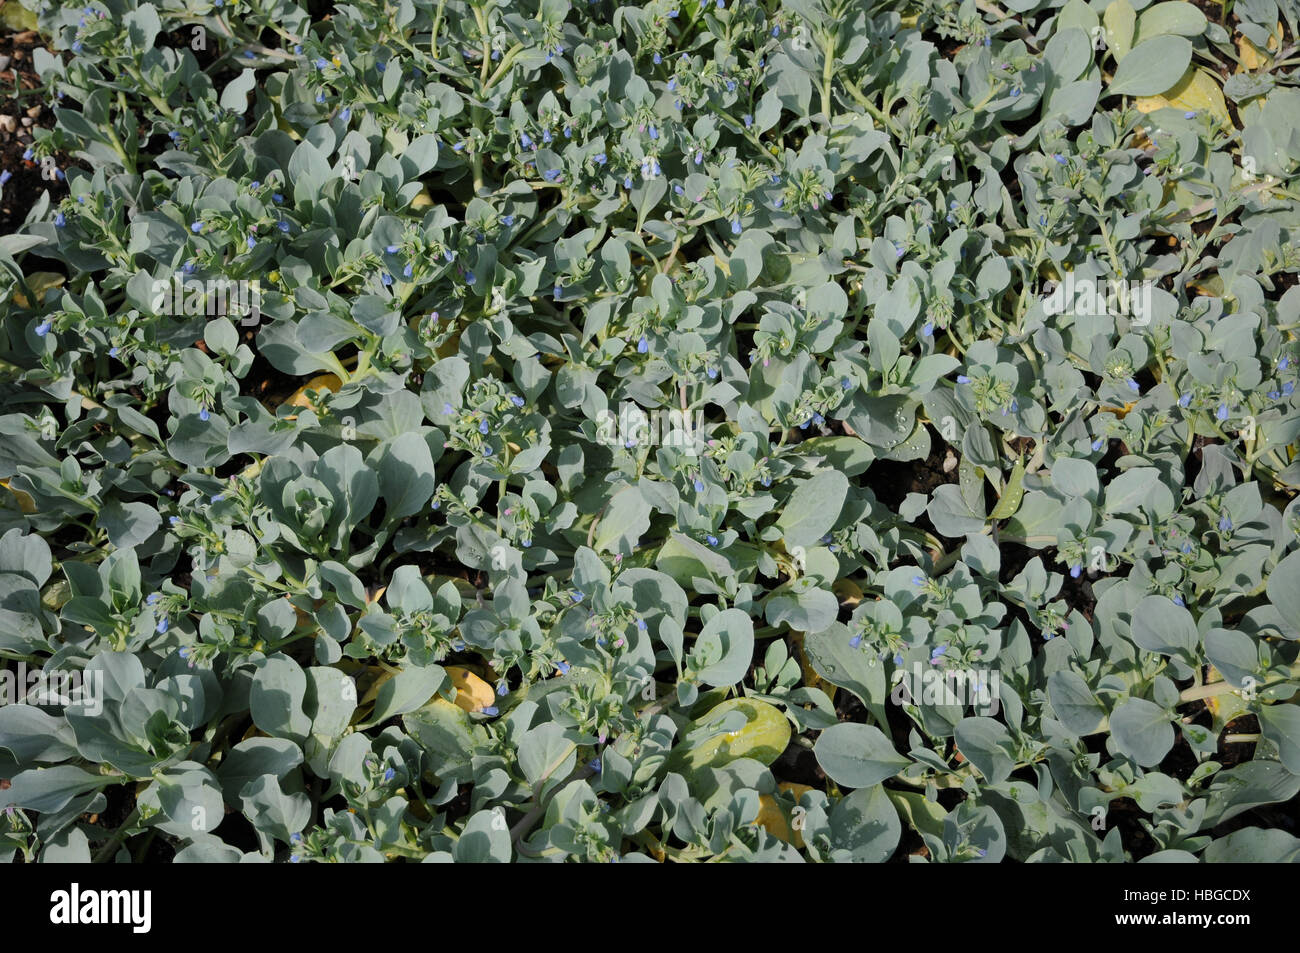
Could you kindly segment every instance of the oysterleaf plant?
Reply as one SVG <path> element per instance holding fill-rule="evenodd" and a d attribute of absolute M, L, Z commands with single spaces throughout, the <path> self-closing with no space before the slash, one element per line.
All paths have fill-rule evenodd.
<path fill-rule="evenodd" d="M 57 122 L 36 132 L 27 160 L 58 168 L 18 229 L 0 241 L 0 688 L 0 859 L 232 861 L 1076 861 L 1293 859 L 1300 774 L 1300 466 L 1299 97 L 1296 7 L 1268 0 L 1210 8 L 1176 0 L 963 0 L 648 0 L 416 0 L 297 3 L 292 0 L 25 0 L 47 42 L 34 61 Z M 60 671 L 76 689 L 57 698 L 29 687 Z"/>

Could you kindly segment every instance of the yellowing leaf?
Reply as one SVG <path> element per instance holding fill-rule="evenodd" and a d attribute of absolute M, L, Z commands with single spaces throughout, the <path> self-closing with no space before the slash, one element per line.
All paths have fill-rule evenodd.
<path fill-rule="evenodd" d="M 422 190 L 414 196 L 410 204 L 411 208 L 416 210 L 431 207 L 434 203 L 426 188 Z"/>
<path fill-rule="evenodd" d="M 491 686 L 478 676 L 464 668 L 456 666 L 446 666 L 445 670 L 457 692 L 454 703 L 466 712 L 475 712 L 494 705 L 495 694 Z"/>
<path fill-rule="evenodd" d="M 1107 405 L 1101 405 L 1100 410 L 1103 412 L 1109 412 L 1115 414 L 1118 418 L 1122 419 L 1137 405 L 1135 401 L 1125 402 L 1124 407 L 1118 407 Z"/>
<path fill-rule="evenodd" d="M 1022 462 L 1017 462 L 1014 467 L 1001 494 L 998 502 L 990 515 L 990 519 L 1008 519 L 1017 511 L 1024 496 L 1023 481 L 1025 473 L 1025 468 Z"/>
<path fill-rule="evenodd" d="M 820 677 L 809 661 L 804 648 L 804 633 L 795 632 L 790 636 L 790 640 L 797 654 L 805 686 L 821 689 L 833 701 L 835 696 L 836 686 L 827 682 Z M 837 597 L 840 592 L 836 591 Z M 841 580 L 842 583 L 848 580 Z"/>
<path fill-rule="evenodd" d="M 311 404 L 307 394 L 309 390 L 319 392 L 327 389 L 332 393 L 337 393 L 343 384 L 335 374 L 327 373 L 314 377 L 296 391 L 286 402 L 290 405 L 305 408 L 310 408 Z"/>
<path fill-rule="evenodd" d="M 35 296 L 37 305 L 43 300 L 47 290 L 60 287 L 64 284 L 65 276 L 56 273 L 44 272 L 35 272 L 25 278 L 26 284 Z M 21 291 L 15 288 L 12 299 L 22 308 L 31 308 L 35 306 Z"/>
<path fill-rule="evenodd" d="M 1272 58 L 1267 51 L 1262 51 L 1245 36 L 1239 36 L 1236 41 L 1239 49 L 1239 59 L 1238 72 L 1247 71 L 1253 71 L 1270 65 Z M 1269 51 L 1277 50 L 1284 35 L 1280 20 L 1276 26 L 1274 33 L 1270 35 L 1267 45 Z"/>
<path fill-rule="evenodd" d="M 1135 106 L 1145 114 L 1163 108 L 1171 108 L 1183 111 L 1203 112 L 1212 115 L 1221 125 L 1230 126 L 1231 122 L 1221 88 L 1211 74 L 1195 67 L 1189 67 L 1180 81 L 1171 89 L 1162 94 L 1135 98 Z"/>
<path fill-rule="evenodd" d="M 33 497 L 24 491 L 12 489 L 7 480 L 0 480 L 0 485 L 7 489 L 15 498 L 21 511 L 26 514 L 35 513 L 37 508 Z"/>
<path fill-rule="evenodd" d="M 803 848 L 804 842 L 800 829 L 792 824 L 778 801 L 772 795 L 761 795 L 759 800 L 760 808 L 752 824 L 764 827 L 767 831 L 778 839 L 797 848 Z M 778 791 L 791 793 L 797 801 L 805 792 L 813 790 L 812 786 L 790 782 L 781 782 L 778 786 Z"/>
<path fill-rule="evenodd" d="M 783 752 L 789 743 L 791 728 L 785 716 L 771 704 L 751 698 L 733 698 L 716 705 L 690 727 L 689 733 L 697 733 L 696 738 L 674 749 L 669 759 L 669 769 L 689 773 L 707 767 L 721 766 L 740 758 L 751 758 L 769 765 Z M 734 711 L 741 711 L 747 722 L 736 731 L 709 730 Z"/>

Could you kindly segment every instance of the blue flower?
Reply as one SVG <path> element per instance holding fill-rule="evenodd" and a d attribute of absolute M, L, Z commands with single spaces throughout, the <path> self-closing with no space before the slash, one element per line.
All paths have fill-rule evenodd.
<path fill-rule="evenodd" d="M 900 665 L 904 662 L 901 653 L 896 653 L 893 658 L 894 665 Z"/>
<path fill-rule="evenodd" d="M 327 68 L 328 62 L 323 58 L 318 57 L 315 61 L 315 65 L 318 70 L 323 71 Z"/>
<path fill-rule="evenodd" d="M 524 398 L 516 395 L 512 395 L 510 399 L 515 407 L 523 407 L 525 403 Z"/>
<path fill-rule="evenodd" d="M 478 428 L 480 434 L 485 435 L 489 434 L 489 427 L 488 423 L 486 419 L 480 421 Z"/>
<path fill-rule="evenodd" d="M 751 114 L 744 114 L 742 119 L 746 128 L 751 128 L 753 124 L 753 118 Z"/>
<path fill-rule="evenodd" d="M 1190 554 L 1193 548 L 1191 542 L 1183 542 L 1181 549 L 1182 554 Z"/>
<path fill-rule="evenodd" d="M 597 164 L 602 166 L 606 164 L 607 160 L 607 156 L 605 152 L 599 152 L 592 158 Z"/>
<path fill-rule="evenodd" d="M 1283 394 L 1288 396 L 1294 392 L 1295 388 L 1295 381 L 1288 381 L 1283 385 L 1282 392 Z"/>
<path fill-rule="evenodd" d="M 202 228 L 202 223 L 198 221 L 192 222 L 190 228 L 193 233 L 197 233 L 201 232 Z"/>
<path fill-rule="evenodd" d="M 693 481 L 693 485 L 695 492 L 703 492 L 705 488 L 703 481 L 697 477 Z"/>
<path fill-rule="evenodd" d="M 201 406 L 199 412 L 199 416 L 200 420 L 205 422 L 210 419 L 210 410 L 205 406 Z"/>
<path fill-rule="evenodd" d="M 283 233 L 288 233 L 291 227 L 289 222 L 283 220 L 277 223 L 277 228 Z"/>
<path fill-rule="evenodd" d="M 551 169 L 543 172 L 543 178 L 548 182 L 554 183 L 554 182 L 558 181 L 561 176 L 561 170 L 557 169 Z"/>
<path fill-rule="evenodd" d="M 80 40 L 76 40 L 72 45 L 72 50 L 75 54 L 79 52 L 83 49 L 83 45 Z"/>
<path fill-rule="evenodd" d="M 1052 156 L 1058 164 L 1062 165 L 1066 165 L 1068 161 L 1064 155 L 1057 153 Z"/>
<path fill-rule="evenodd" d="M 351 116 L 351 112 L 350 107 L 344 107 L 340 114 L 340 119 L 345 122 L 349 121 Z"/>
<path fill-rule="evenodd" d="M 552 136 L 550 130 L 543 130 L 543 143 L 548 144 L 552 142 Z"/>
<path fill-rule="evenodd" d="M 3 185 L 12 179 L 12 173 L 7 169 L 0 171 L 0 185 Z"/>
<path fill-rule="evenodd" d="M 29 147 L 23 152 L 22 158 L 27 161 L 31 161 L 34 157 L 34 151 Z"/>
<path fill-rule="evenodd" d="M 512 227 L 515 223 L 515 216 L 512 214 L 503 215 L 502 222 L 506 227 Z"/>
<path fill-rule="evenodd" d="M 520 541 L 523 548 L 530 548 L 532 545 L 532 539 L 524 539 Z"/>
<path fill-rule="evenodd" d="M 1017 88 L 1012 89 L 1010 94 L 1012 98 L 1018 98 L 1021 94 L 1021 89 Z"/>
<path fill-rule="evenodd" d="M 719 372 L 717 368 L 711 366 L 706 369 L 706 375 L 711 379 L 717 379 Z"/>
<path fill-rule="evenodd" d="M 556 663 L 557 667 L 561 674 L 568 674 L 571 668 L 570 664 L 563 660 L 561 660 Z"/>
<path fill-rule="evenodd" d="M 35 332 L 39 337 L 44 337 L 51 329 L 51 321 L 47 319 L 36 327 Z"/>
<path fill-rule="evenodd" d="M 957 375 L 956 382 L 960 384 L 970 384 L 970 378 L 965 375 Z"/>
<path fill-rule="evenodd" d="M 716 7 L 720 10 L 725 9 L 725 0 L 716 0 Z"/>
<path fill-rule="evenodd" d="M 168 619 L 164 617 L 156 624 L 156 631 L 159 635 L 165 633 L 169 627 Z"/>
<path fill-rule="evenodd" d="M 633 186 L 633 180 L 631 175 L 626 175 L 624 181 L 624 187 L 630 190 Z"/>
<path fill-rule="evenodd" d="M 1105 442 L 1103 438 L 1098 437 L 1091 443 L 1091 448 L 1094 452 L 1101 451 Z"/>
<path fill-rule="evenodd" d="M 490 446 L 484 446 L 483 453 L 484 457 L 489 457 L 493 455 L 493 448 Z"/>
<path fill-rule="evenodd" d="M 444 414 L 449 415 L 454 412 L 452 405 L 448 402 L 444 402 L 443 409 Z"/>
<path fill-rule="evenodd" d="M 1198 114 L 1194 111 L 1188 111 L 1184 113 L 1184 119 L 1190 119 L 1194 118 Z"/>
<path fill-rule="evenodd" d="M 1229 516 L 1225 515 L 1220 518 L 1218 525 L 1218 529 L 1223 532 L 1226 532 L 1232 529 L 1232 522 Z"/>
<path fill-rule="evenodd" d="M 282 204 L 284 200 L 284 196 L 280 193 L 277 192 L 272 194 L 272 199 L 275 204 Z"/>
<path fill-rule="evenodd" d="M 250 234 L 246 239 L 246 243 L 249 250 L 255 249 L 257 243 L 255 238 Z"/>
<path fill-rule="evenodd" d="M 1180 396 L 1178 403 L 1180 407 L 1186 408 L 1190 405 L 1191 396 L 1190 392 L 1186 392 Z"/>
<path fill-rule="evenodd" d="M 922 332 L 923 336 L 928 337 L 932 337 L 934 332 L 934 321 L 928 321 L 923 327 Z"/>
<path fill-rule="evenodd" d="M 315 102 L 318 104 L 324 104 L 326 101 L 326 96 L 323 90 L 317 94 Z"/>
<path fill-rule="evenodd" d="M 501 680 L 496 687 L 496 693 L 498 697 L 504 697 L 508 692 L 508 686 L 505 680 Z"/>
<path fill-rule="evenodd" d="M 715 535 L 709 534 L 706 536 L 706 540 L 709 546 L 714 547 L 718 545 L 719 540 Z"/>
<path fill-rule="evenodd" d="M 383 776 L 383 782 L 390 782 L 394 779 L 395 775 L 395 771 L 392 767 L 388 767 Z"/>
<path fill-rule="evenodd" d="M 1080 577 L 1082 570 L 1081 564 L 1076 564 L 1069 569 L 1071 577 L 1076 579 Z"/>
<path fill-rule="evenodd" d="M 773 25 L 771 32 L 771 36 L 775 38 L 780 36 L 780 29 L 779 25 Z"/>
<path fill-rule="evenodd" d="M 482 709 L 482 712 L 485 716 L 494 717 L 499 714 L 499 710 L 497 706 L 490 706 Z"/>
<path fill-rule="evenodd" d="M 386 287 L 393 285 L 394 279 L 391 273 L 386 272 L 381 275 L 381 283 Z"/>
<path fill-rule="evenodd" d="M 1278 370 L 1285 370 L 1289 366 L 1290 362 L 1289 356 L 1285 356 L 1281 358 L 1278 364 Z"/>
<path fill-rule="evenodd" d="M 694 157 L 694 163 L 698 165 L 702 163 L 703 157 L 703 151 L 698 149 Z"/>
<path fill-rule="evenodd" d="M 582 602 L 586 595 L 581 591 L 576 589 L 571 591 L 571 598 L 574 603 L 578 603 Z"/>
<path fill-rule="evenodd" d="M 1130 377 L 1126 380 L 1126 384 L 1129 388 L 1129 389 L 1135 393 L 1140 393 L 1140 385 L 1136 380 Z"/>
<path fill-rule="evenodd" d="M 854 635 L 849 641 L 849 645 L 854 648 L 858 648 L 862 642 L 863 636 L 859 634 L 860 635 Z"/>
<path fill-rule="evenodd" d="M 846 377 L 842 379 L 841 386 L 843 391 L 848 391 L 852 386 L 852 381 Z"/>
<path fill-rule="evenodd" d="M 667 85 L 667 89 L 671 91 L 675 90 L 677 83 L 676 77 L 674 76 L 668 81 Z"/>
<path fill-rule="evenodd" d="M 61 211 L 56 214 L 54 223 L 60 229 L 66 225 L 66 217 Z"/>
<path fill-rule="evenodd" d="M 557 298 L 561 297 L 562 293 L 562 287 L 560 284 L 556 284 L 553 288 L 553 297 Z"/>
<path fill-rule="evenodd" d="M 407 263 L 403 270 L 403 276 L 407 278 L 411 278 L 413 274 L 413 266 L 411 263 Z"/>
<path fill-rule="evenodd" d="M 932 650 L 931 655 L 931 659 L 936 659 L 947 654 L 948 645 L 941 645 Z"/>
<path fill-rule="evenodd" d="M 1216 418 L 1220 421 L 1226 421 L 1229 415 L 1229 410 L 1226 403 L 1221 403 L 1216 412 Z"/>
<path fill-rule="evenodd" d="M 649 347 L 648 339 L 645 334 L 642 334 L 638 341 L 637 348 L 638 353 L 644 354 L 648 353 Z"/>
<path fill-rule="evenodd" d="M 455 256 L 454 252 L 449 248 L 444 249 L 444 259 L 448 262 L 452 262 Z"/>
<path fill-rule="evenodd" d="M 248 50 L 244 52 L 244 57 L 247 59 L 255 59 L 255 54 L 252 50 Z"/>
<path fill-rule="evenodd" d="M 734 235 L 740 235 L 742 231 L 742 226 L 739 220 L 733 220 L 731 224 L 731 230 Z"/>
<path fill-rule="evenodd" d="M 1172 600 L 1174 604 L 1180 607 L 1185 607 L 1185 601 L 1181 595 L 1176 595 Z"/>
<path fill-rule="evenodd" d="M 115 346 L 109 349 L 109 357 L 117 357 L 119 352 L 119 347 Z"/>
<path fill-rule="evenodd" d="M 465 271 L 465 279 L 466 283 L 472 285 L 476 283 L 476 276 L 474 272 L 470 270 Z"/>
<path fill-rule="evenodd" d="M 521 147 L 525 150 L 531 150 L 535 148 L 534 142 L 528 134 L 525 132 L 520 134 Z"/>
<path fill-rule="evenodd" d="M 649 135 L 651 140 L 656 140 L 660 137 L 656 126 L 652 125 L 649 128 Z"/>
<path fill-rule="evenodd" d="M 644 619 L 638 618 L 636 621 L 636 626 L 638 630 L 643 631 L 647 631 L 647 624 Z"/>
<path fill-rule="evenodd" d="M 290 838 L 291 843 L 296 844 L 294 845 L 301 843 L 303 839 L 301 833 L 293 833 Z"/>
<path fill-rule="evenodd" d="M 602 768 L 601 759 L 598 757 L 592 760 L 590 764 L 594 772 L 598 774 L 602 773 Z M 721 4 L 724 0 L 717 0 Z"/>
<path fill-rule="evenodd" d="M 386 63 L 376 63 L 376 68 L 378 72 L 382 73 L 386 72 Z"/>

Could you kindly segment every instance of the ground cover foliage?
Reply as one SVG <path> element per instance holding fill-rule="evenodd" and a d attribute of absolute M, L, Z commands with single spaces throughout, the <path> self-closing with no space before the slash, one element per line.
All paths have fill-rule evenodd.
<path fill-rule="evenodd" d="M 189 861 L 1202 861 L 1295 859 L 1300 768 L 1300 519 L 1297 168 L 1300 152 L 1296 7 L 1267 0 L 1203 6 L 1174 0 L 676 2 L 425 0 L 23 3 L 46 44 L 32 59 L 54 121 L 34 129 L 24 168 L 48 172 L 0 246 L 0 653 L 11 675 L 0 716 L 0 860 Z"/>

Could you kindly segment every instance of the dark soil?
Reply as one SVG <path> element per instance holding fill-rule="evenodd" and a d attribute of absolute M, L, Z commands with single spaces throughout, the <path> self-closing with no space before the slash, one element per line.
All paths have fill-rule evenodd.
<path fill-rule="evenodd" d="M 32 145 L 34 128 L 54 128 L 54 116 L 46 102 L 47 96 L 41 89 L 41 81 L 32 68 L 33 50 L 44 46 L 44 42 L 35 31 L 0 35 L 0 62 L 9 61 L 0 74 L 0 88 L 10 91 L 17 85 L 19 92 L 0 102 L 0 167 L 13 175 L 5 184 L 0 201 L 0 234 L 12 233 L 24 222 L 29 211 L 43 191 L 49 190 L 55 202 L 68 194 L 65 181 L 43 179 L 38 162 L 22 159 L 23 153 Z M 59 168 L 66 168 L 70 159 L 60 152 L 55 156 Z"/>

